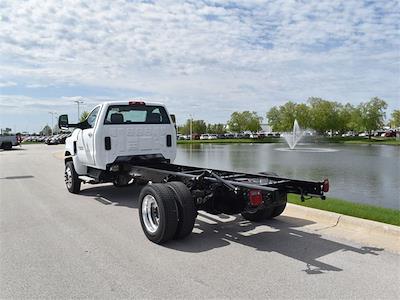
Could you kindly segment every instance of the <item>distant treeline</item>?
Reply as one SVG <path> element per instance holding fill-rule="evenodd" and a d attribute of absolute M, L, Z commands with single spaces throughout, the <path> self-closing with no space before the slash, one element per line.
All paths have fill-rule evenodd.
<path fill-rule="evenodd" d="M 349 103 L 344 104 L 315 97 L 310 97 L 306 103 L 297 103 L 290 101 L 281 106 L 273 106 L 266 114 L 267 122 L 274 132 L 284 132 L 291 131 L 296 118 L 301 127 L 314 130 L 321 134 L 331 131 L 343 133 L 350 131 L 355 131 L 359 132 L 364 131 L 371 132 L 375 130 L 380 129 L 385 125 L 385 121 L 387 105 L 385 101 L 377 97 L 372 98 L 367 102 L 363 102 L 357 105 L 353 105 Z M 213 133 L 218 134 L 227 132 L 260 131 L 262 119 L 256 112 L 244 111 L 242 112 L 234 112 L 226 125 L 222 124 L 208 124 L 203 120 L 187 120 L 185 124 L 177 128 L 180 134 L 189 134 L 191 125 L 193 133 Z M 393 110 L 392 117 L 388 125 L 395 127 L 400 127 L 400 110 Z"/>
<path fill-rule="evenodd" d="M 267 113 L 268 124 L 272 127 L 274 131 L 291 131 L 295 118 L 302 128 L 312 129 L 321 134 L 331 131 L 343 133 L 349 131 L 366 131 L 370 133 L 385 126 L 385 120 L 387 105 L 385 101 L 377 97 L 372 98 L 367 102 L 363 102 L 355 106 L 349 103 L 343 104 L 334 101 L 330 101 L 319 98 L 313 97 L 308 100 L 306 104 L 302 103 L 298 104 L 290 101 L 281 106 L 272 107 Z M 397 110 L 392 115 L 391 125 L 396 127 L 400 126 L 399 111 Z"/>

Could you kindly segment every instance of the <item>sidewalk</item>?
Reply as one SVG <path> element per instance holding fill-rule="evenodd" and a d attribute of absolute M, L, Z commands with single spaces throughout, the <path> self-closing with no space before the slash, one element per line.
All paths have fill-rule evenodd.
<path fill-rule="evenodd" d="M 383 223 L 363 219 L 326 211 L 305 207 L 288 203 L 287 207 L 282 215 L 292 217 L 314 221 L 315 223 L 310 225 L 304 226 L 317 232 L 325 233 L 337 237 L 357 242 L 369 246 L 383 248 L 388 251 L 400 254 L 400 227 Z"/>

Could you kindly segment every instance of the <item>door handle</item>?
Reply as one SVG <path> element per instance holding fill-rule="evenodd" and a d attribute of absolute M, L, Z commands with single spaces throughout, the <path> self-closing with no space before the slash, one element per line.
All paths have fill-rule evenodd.
<path fill-rule="evenodd" d="M 92 133 L 88 133 L 88 136 L 91 137 L 94 135 Z"/>

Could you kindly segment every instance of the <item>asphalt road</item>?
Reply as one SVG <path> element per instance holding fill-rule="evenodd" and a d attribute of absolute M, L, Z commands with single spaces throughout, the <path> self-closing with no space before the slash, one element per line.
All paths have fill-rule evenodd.
<path fill-rule="evenodd" d="M 116 189 L 111 185 L 84 185 L 81 195 L 69 194 L 64 185 L 63 162 L 56 153 L 62 151 L 62 146 L 26 145 L 21 149 L 0 152 L 0 298 L 181 298 L 252 298 L 256 299 L 277 298 L 335 298 L 392 299 L 400 297 L 400 257 L 380 248 L 372 248 L 309 231 L 305 227 L 310 221 L 283 216 L 264 224 L 255 225 L 238 217 L 217 217 L 201 213 L 198 217 L 194 231 L 189 238 L 159 246 L 148 241 L 142 232 L 138 218 L 137 201 L 138 189 L 134 187 Z"/>

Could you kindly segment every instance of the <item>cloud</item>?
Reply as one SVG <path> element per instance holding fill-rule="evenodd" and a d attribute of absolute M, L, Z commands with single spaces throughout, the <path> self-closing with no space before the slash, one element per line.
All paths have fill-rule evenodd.
<path fill-rule="evenodd" d="M 26 87 L 29 88 L 45 88 L 49 86 L 50 85 L 40 84 L 27 84 Z"/>
<path fill-rule="evenodd" d="M 4 82 L 0 82 L 0 88 L 5 87 L 12 87 L 17 85 L 17 83 L 12 81 L 8 81 Z"/>
<path fill-rule="evenodd" d="M 263 113 L 270 107 L 288 99 L 304 100 L 309 96 L 320 96 L 336 100 L 357 102 L 364 101 L 373 96 L 380 96 L 394 106 L 399 102 L 399 5 L 397 1 L 204 1 L 96 1 L 90 5 L 85 1 L 2 1 L 0 5 L 0 55 L 1 59 L 0 74 L 6 74 L 5 81 L 20 83 L 32 89 L 69 84 L 72 89 L 88 86 L 113 89 L 115 98 L 122 96 L 120 90 L 138 91 L 166 101 L 175 109 L 187 116 L 195 105 L 201 107 L 200 116 L 213 121 L 227 118 L 234 109 L 251 109 Z"/>

